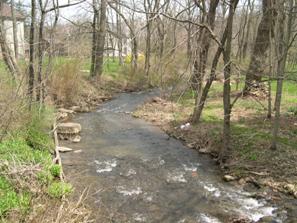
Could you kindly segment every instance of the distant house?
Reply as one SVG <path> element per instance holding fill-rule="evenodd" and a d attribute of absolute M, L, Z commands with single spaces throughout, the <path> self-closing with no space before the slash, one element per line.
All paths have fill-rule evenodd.
<path fill-rule="evenodd" d="M 2 3 L 2 8 L 0 14 L 0 15 L 3 25 L 6 41 L 11 51 L 14 53 L 14 42 L 13 25 L 12 14 L 10 5 L 5 3 Z M 19 57 L 24 57 L 25 55 L 25 46 L 24 27 L 25 17 L 22 13 L 17 10 L 15 10 L 15 15 L 17 23 L 17 37 L 18 51 Z"/>

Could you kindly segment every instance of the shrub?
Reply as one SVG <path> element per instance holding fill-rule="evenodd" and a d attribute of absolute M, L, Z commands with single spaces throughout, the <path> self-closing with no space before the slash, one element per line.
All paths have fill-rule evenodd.
<path fill-rule="evenodd" d="M 53 198 L 62 198 L 62 196 L 70 194 L 73 190 L 72 185 L 68 183 L 62 182 L 53 182 L 48 188 L 48 194 Z"/>
<path fill-rule="evenodd" d="M 43 132 L 43 131 L 38 129 L 37 127 L 33 125 L 34 126 L 30 126 L 27 132 L 26 141 L 29 146 L 35 149 L 40 150 L 51 150 L 54 148 L 54 144 L 52 139 L 48 133 Z"/>
<path fill-rule="evenodd" d="M 20 86 L 14 81 L 8 73 L 2 73 L 0 68 L 0 127 L 0 136 L 2 140 L 7 134 L 7 133 L 18 129 L 25 124 L 28 114 L 27 104 L 26 98 L 22 96 L 21 92 L 25 86 L 22 85 Z"/>
<path fill-rule="evenodd" d="M 50 93 L 55 101 L 59 104 L 71 105 L 77 101 L 79 97 L 81 89 L 80 88 L 82 80 L 82 76 L 80 74 L 80 67 L 81 65 L 79 61 L 73 60 L 68 60 L 70 61 L 66 61 L 62 64 L 55 68 L 52 75 L 49 83 L 50 89 Z"/>
<path fill-rule="evenodd" d="M 53 177 L 59 177 L 61 172 L 61 166 L 56 164 L 52 165 L 50 168 L 50 172 Z"/>
<path fill-rule="evenodd" d="M 53 122 L 54 116 L 53 110 L 46 107 L 42 108 L 40 113 L 37 109 L 32 109 L 31 119 L 29 123 L 28 124 L 26 139 L 28 145 L 35 149 L 42 150 L 50 150 L 54 148 L 54 144 L 52 139 L 49 133 L 48 132 Z"/>
<path fill-rule="evenodd" d="M 53 180 L 54 179 L 52 175 L 49 171 L 44 170 L 37 173 L 37 178 L 40 183 L 44 185 L 49 185 Z"/>
<path fill-rule="evenodd" d="M 293 107 L 289 107 L 288 109 L 288 112 L 294 114 L 292 115 L 297 116 L 297 106 Z"/>

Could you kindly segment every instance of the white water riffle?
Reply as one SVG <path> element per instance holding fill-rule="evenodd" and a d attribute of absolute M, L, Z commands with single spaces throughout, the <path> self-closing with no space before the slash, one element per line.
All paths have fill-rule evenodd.
<path fill-rule="evenodd" d="M 259 221 L 261 218 L 269 216 L 274 217 L 276 217 L 273 219 L 277 222 L 282 222 L 282 220 L 277 218 L 275 212 L 277 208 L 271 206 L 267 206 L 267 202 L 264 200 L 258 200 L 254 198 L 250 198 L 251 194 L 246 192 L 240 191 L 235 191 L 225 194 L 238 204 L 236 211 L 239 214 L 246 217 L 251 220 L 255 222 Z"/>
<path fill-rule="evenodd" d="M 172 172 L 167 174 L 166 182 L 167 181 L 169 183 L 176 182 L 183 183 L 187 183 L 187 179 L 186 181 L 184 174 L 186 173 L 179 171 L 174 171 Z"/>
<path fill-rule="evenodd" d="M 117 166 L 117 160 L 115 159 L 111 159 L 113 160 L 101 161 L 96 160 L 94 161 L 96 165 L 96 171 L 97 173 L 110 172 L 114 169 L 113 168 Z"/>
<path fill-rule="evenodd" d="M 218 219 L 212 216 L 205 214 L 199 214 L 198 218 L 197 216 L 197 221 L 200 223 L 220 223 L 222 222 Z"/>
<path fill-rule="evenodd" d="M 203 188 L 213 195 L 213 196 L 218 197 L 220 197 L 221 196 L 221 192 L 219 188 L 216 187 L 212 184 L 205 184 L 204 183 Z"/>
<path fill-rule="evenodd" d="M 140 187 L 132 188 L 128 188 L 124 186 L 117 186 L 116 188 L 116 192 L 121 194 L 125 196 L 129 196 L 138 195 L 142 193 L 142 189 Z"/>

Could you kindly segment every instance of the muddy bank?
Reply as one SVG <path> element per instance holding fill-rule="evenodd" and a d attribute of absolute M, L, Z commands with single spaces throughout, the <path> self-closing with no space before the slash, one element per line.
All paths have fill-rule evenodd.
<path fill-rule="evenodd" d="M 216 166 L 215 162 L 206 155 L 202 155 L 185 147 L 180 141 L 168 136 L 156 126 L 131 116 L 136 107 L 146 102 L 151 98 L 157 96 L 158 92 L 153 91 L 149 92 L 127 93 L 119 94 L 115 99 L 100 106 L 97 111 L 77 115 L 72 121 L 82 124 L 82 141 L 76 144 L 65 142 L 63 144 L 76 150 L 62 155 L 64 170 L 69 180 L 76 188 L 76 193 L 79 194 L 86 187 L 90 188 L 87 202 L 92 208 L 95 222 L 235 222 L 257 222 L 264 218 L 281 222 L 288 222 L 293 219 L 290 213 L 283 206 L 278 206 L 268 194 L 263 198 L 255 199 L 255 193 L 246 192 L 242 187 L 228 184 L 221 179 L 221 172 Z"/>

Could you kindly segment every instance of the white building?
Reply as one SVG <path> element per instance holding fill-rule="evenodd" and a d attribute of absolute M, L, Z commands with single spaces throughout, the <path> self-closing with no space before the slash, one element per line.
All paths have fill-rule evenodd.
<path fill-rule="evenodd" d="M 11 6 L 5 3 L 2 3 L 2 9 L 0 13 L 1 18 L 5 35 L 6 41 L 9 47 L 14 54 L 14 42 L 13 25 L 11 9 Z M 24 28 L 25 16 L 20 13 L 19 11 L 15 10 L 15 15 L 17 22 L 17 37 L 18 51 L 19 57 L 23 57 L 25 56 L 25 52 L 26 46 L 25 48 Z"/>

